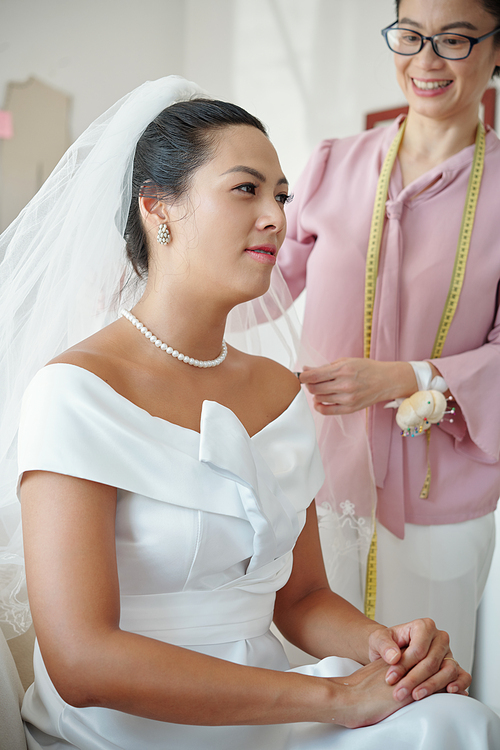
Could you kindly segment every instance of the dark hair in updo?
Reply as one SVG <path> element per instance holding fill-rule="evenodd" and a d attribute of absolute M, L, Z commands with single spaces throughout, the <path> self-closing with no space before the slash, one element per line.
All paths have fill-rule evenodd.
<path fill-rule="evenodd" d="M 259 120 L 237 105 L 217 100 L 196 98 L 176 103 L 163 110 L 148 126 L 138 141 L 133 164 L 132 187 L 132 199 L 124 235 L 127 255 L 136 273 L 142 278 L 148 272 L 148 255 L 146 238 L 141 219 L 138 201 L 139 196 L 150 195 L 173 202 L 178 201 L 187 193 L 193 173 L 210 159 L 217 144 L 217 135 L 223 128 L 238 125 L 248 125 L 256 128 L 267 136 L 267 131 Z"/>
<path fill-rule="evenodd" d="M 477 0 L 486 12 L 490 14 L 494 20 L 495 27 L 500 27 L 500 0 Z M 498 32 L 493 38 L 495 46 L 500 46 L 500 32 Z M 492 76 L 493 77 L 500 75 L 500 66 L 495 66 Z M 399 15 L 400 0 L 395 0 L 396 10 L 397 15 Z"/>

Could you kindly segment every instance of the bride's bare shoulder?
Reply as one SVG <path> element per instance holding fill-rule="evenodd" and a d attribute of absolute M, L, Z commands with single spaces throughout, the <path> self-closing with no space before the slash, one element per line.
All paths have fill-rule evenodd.
<path fill-rule="evenodd" d="M 242 352 L 238 352 L 243 367 L 247 370 L 249 378 L 249 386 L 257 391 L 260 399 L 265 399 L 279 413 L 288 406 L 300 390 L 300 383 L 296 375 L 286 367 L 275 361 L 266 357 L 249 355 Z"/>
<path fill-rule="evenodd" d="M 60 363 L 73 365 L 88 370 L 107 382 L 112 379 L 118 368 L 121 359 L 119 343 L 113 335 L 114 323 L 69 348 L 51 360 L 47 365 Z"/>

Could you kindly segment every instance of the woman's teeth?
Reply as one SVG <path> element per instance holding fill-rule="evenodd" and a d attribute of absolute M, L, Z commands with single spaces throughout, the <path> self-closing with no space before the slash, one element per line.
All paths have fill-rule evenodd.
<path fill-rule="evenodd" d="M 451 80 L 433 81 L 423 81 L 412 79 L 413 82 L 417 88 L 424 90 L 431 90 L 445 87 L 449 85 L 452 81 Z"/>

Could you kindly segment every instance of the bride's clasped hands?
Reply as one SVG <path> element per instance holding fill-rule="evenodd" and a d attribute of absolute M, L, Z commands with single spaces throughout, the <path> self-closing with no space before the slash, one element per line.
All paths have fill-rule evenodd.
<path fill-rule="evenodd" d="M 395 627 L 375 629 L 369 639 L 370 663 L 346 677 L 330 678 L 333 683 L 346 687 L 345 703 L 333 718 L 336 723 L 352 728 L 373 724 L 385 718 L 400 708 L 438 692 L 446 692 L 466 695 L 472 678 L 453 658 L 449 649 L 449 639 L 445 632 L 437 630 L 432 620 L 426 618 Z M 367 704 L 371 708 L 367 714 Z"/>

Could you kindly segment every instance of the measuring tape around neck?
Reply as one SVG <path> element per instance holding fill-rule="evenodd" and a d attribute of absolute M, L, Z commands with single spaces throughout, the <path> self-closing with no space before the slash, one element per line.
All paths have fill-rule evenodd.
<path fill-rule="evenodd" d="M 477 130 L 473 162 L 469 179 L 466 198 L 452 276 L 448 294 L 430 358 L 435 359 L 441 356 L 449 329 L 456 311 L 463 284 L 482 175 L 484 167 L 485 149 L 485 130 L 483 124 L 479 121 Z M 377 185 L 375 202 L 373 211 L 367 255 L 365 278 L 364 327 L 364 358 L 370 358 L 373 315 L 380 250 L 384 225 L 386 204 L 390 179 L 404 134 L 406 123 L 405 119 L 392 142 L 383 164 Z M 377 580 L 377 538 L 376 521 L 374 517 L 374 530 L 368 556 L 364 607 L 366 616 L 375 619 Z M 429 459 L 430 430 L 427 430 L 427 473 L 420 496 L 423 500 L 428 497 L 431 480 L 431 471 Z"/>
<path fill-rule="evenodd" d="M 364 358 L 370 357 L 373 314 L 377 281 L 380 250 L 385 220 L 386 204 L 390 179 L 404 134 L 406 125 L 405 119 L 391 144 L 382 166 L 377 185 L 375 201 L 372 218 L 366 262 L 365 277 L 364 324 Z"/>

